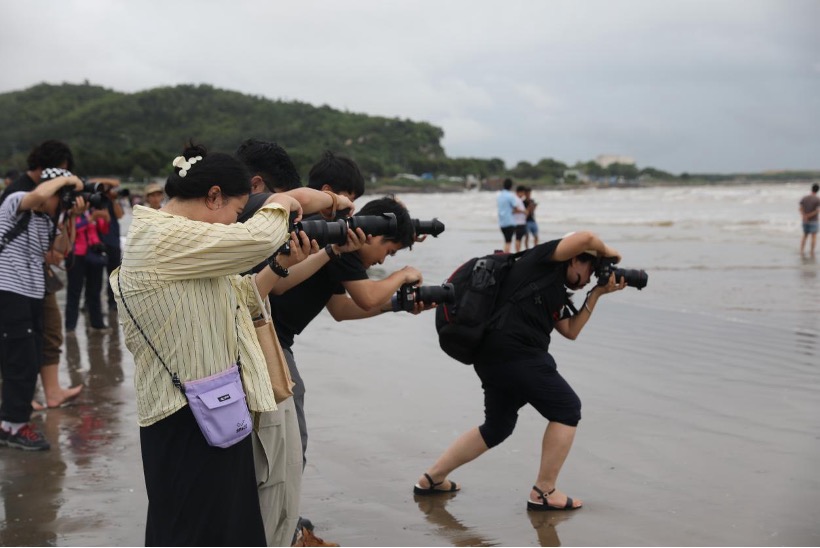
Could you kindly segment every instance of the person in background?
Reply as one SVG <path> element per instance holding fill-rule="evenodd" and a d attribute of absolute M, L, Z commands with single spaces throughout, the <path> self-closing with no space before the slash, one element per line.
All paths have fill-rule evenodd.
<path fill-rule="evenodd" d="M 516 230 L 516 226 L 513 213 L 524 213 L 523 208 L 518 207 L 516 197 L 511 190 L 513 186 L 513 181 L 508 178 L 503 181 L 503 188 L 498 193 L 496 198 L 497 202 L 498 221 L 500 229 L 504 238 L 504 244 L 503 249 L 504 253 L 509 253 L 513 236 Z"/>
<path fill-rule="evenodd" d="M 532 236 L 532 247 L 537 246 L 539 242 L 538 229 L 538 225 L 535 219 L 534 212 L 538 205 L 531 197 L 532 189 L 529 187 L 525 187 L 523 199 L 524 206 L 527 213 L 526 220 L 526 232 L 524 238 L 524 247 L 525 249 L 529 248 L 529 237 Z"/>
<path fill-rule="evenodd" d="M 43 362 L 44 314 L 43 300 L 45 295 L 44 257 L 54 243 L 67 237 L 65 232 L 54 238 L 56 227 L 52 219 L 56 218 L 61 208 L 61 199 L 58 193 L 67 186 L 79 192 L 84 186 L 79 178 L 64 170 L 46 171 L 43 176 L 44 181 L 28 192 L 22 191 L 8 194 L 0 207 L 0 232 L 6 241 L 0 250 L 0 373 L 2 380 L 0 408 L 0 445 L 31 451 L 48 450 L 50 445 L 41 432 L 29 423 L 37 378 Z M 80 196 L 75 203 L 73 213 L 81 211 L 85 204 Z"/>
<path fill-rule="evenodd" d="M 801 240 L 800 249 L 801 256 L 805 256 L 805 244 L 810 237 L 810 257 L 815 258 L 816 241 L 818 230 L 818 214 L 820 211 L 820 197 L 818 197 L 818 190 L 820 190 L 820 185 L 814 183 L 811 188 L 811 193 L 803 197 L 800 202 L 799 207 L 803 225 L 803 235 Z"/>
<path fill-rule="evenodd" d="M 3 190 L 9 186 L 20 176 L 20 171 L 12 169 L 7 171 L 4 176 L 3 185 Z"/>
<path fill-rule="evenodd" d="M 522 245 L 526 237 L 526 220 L 527 214 L 524 202 L 525 191 L 526 187 L 522 185 L 516 186 L 515 198 L 516 202 L 513 214 L 513 218 L 515 227 L 514 233 L 515 241 L 515 251 L 518 252 L 522 250 Z M 525 245 L 523 249 L 527 249 Z"/>
<path fill-rule="evenodd" d="M 32 402 L 36 410 L 59 407 L 72 401 L 80 394 L 83 388 L 83 384 L 63 389 L 59 382 L 59 364 L 63 341 L 63 321 L 55 292 L 47 292 L 43 301 L 43 356 L 40 376 L 45 402 Z M 0 198 L 0 204 L 11 193 L 21 191 L 29 192 L 34 190 L 41 181 L 43 171 L 52 168 L 60 168 L 70 171 L 74 169 L 74 161 L 72 152 L 66 143 L 56 140 L 46 140 L 32 149 L 27 158 L 28 169 L 6 188 Z M 60 265 L 71 248 L 70 240 L 65 238 L 55 242 L 46 254 L 45 262 L 50 265 Z M 56 224 L 59 220 L 55 217 L 51 220 Z M 73 219 L 71 228 L 68 232 L 73 232 Z"/>
<path fill-rule="evenodd" d="M 101 300 L 103 270 L 107 262 L 107 258 L 101 236 L 109 231 L 109 212 L 103 208 L 84 212 L 76 218 L 76 237 L 72 252 L 65 260 L 68 281 L 67 288 L 65 318 L 65 332 L 74 334 L 77 326 L 81 298 L 85 287 L 85 299 L 90 324 L 87 329 L 91 332 L 101 332 L 108 329 L 103 318 Z"/>
<path fill-rule="evenodd" d="M 108 214 L 108 231 L 99 235 L 105 247 L 107 258 L 107 262 L 105 266 L 106 274 L 106 280 L 114 270 L 121 265 L 121 234 L 119 221 L 124 216 L 124 212 L 120 199 L 120 195 L 119 191 L 120 183 L 119 179 L 106 179 L 99 181 L 108 185 L 106 193 L 107 200 L 106 207 Z M 116 311 L 116 302 L 110 284 L 106 284 L 107 303 L 109 311 Z"/>
<path fill-rule="evenodd" d="M 145 188 L 144 194 L 145 200 L 145 204 L 152 209 L 159 210 L 162 206 L 165 195 L 163 187 L 156 183 L 149 183 Z"/>

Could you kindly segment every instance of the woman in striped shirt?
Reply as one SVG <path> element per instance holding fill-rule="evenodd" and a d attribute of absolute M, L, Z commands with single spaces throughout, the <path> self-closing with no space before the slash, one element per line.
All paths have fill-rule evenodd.
<path fill-rule="evenodd" d="M 146 545 L 219 545 L 242 546 L 265 545 L 265 535 L 257 494 L 251 436 L 225 449 L 208 446 L 181 391 L 177 389 L 163 363 L 185 383 L 221 372 L 240 359 L 243 384 L 251 414 L 276 410 L 264 357 L 256 338 L 251 316 L 259 313 L 257 294 L 266 295 L 279 278 L 268 266 L 255 276 L 239 276 L 272 255 L 288 238 L 289 213 L 313 212 L 336 205 L 341 208 L 353 206 L 346 199 L 305 188 L 282 194 L 274 194 L 247 223 L 235 224 L 249 196 L 250 177 L 240 162 L 228 154 L 212 153 L 193 145 L 174 161 L 176 168 L 164 187 L 169 200 L 160 211 L 136 205 L 123 253 L 122 266 L 111 274 L 111 283 L 118 305 L 127 347 L 134 354 L 136 394 L 144 474 L 149 502 L 146 530 Z"/>

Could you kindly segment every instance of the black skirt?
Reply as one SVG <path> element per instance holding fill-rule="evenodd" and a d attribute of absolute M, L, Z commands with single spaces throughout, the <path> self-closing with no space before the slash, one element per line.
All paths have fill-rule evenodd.
<path fill-rule="evenodd" d="M 145 481 L 149 504 L 146 526 L 146 546 L 265 546 L 266 540 L 259 504 L 254 467 L 251 436 L 226 449 L 208 446 L 188 405 L 182 409 L 153 425 L 139 429 Z"/>

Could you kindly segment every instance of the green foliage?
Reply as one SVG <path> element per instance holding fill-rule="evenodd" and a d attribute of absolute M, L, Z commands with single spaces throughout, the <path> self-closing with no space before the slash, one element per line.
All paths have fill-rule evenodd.
<path fill-rule="evenodd" d="M 300 172 L 305 174 L 326 149 L 352 158 L 360 164 L 366 174 L 383 175 L 406 171 L 425 171 L 449 164 L 440 143 L 444 131 L 428 123 L 341 112 L 327 106 L 315 107 L 305 103 L 276 101 L 213 88 L 207 85 L 166 87 L 128 94 L 86 84 L 41 84 L 23 91 L 0 94 L 0 166 L 24 168 L 24 158 L 33 146 L 47 139 L 59 139 L 68 143 L 75 152 L 78 173 L 130 175 L 144 174 L 165 175 L 170 171 L 170 162 L 190 139 L 203 144 L 212 150 L 233 152 L 242 140 L 252 137 L 276 141 L 288 150 Z"/>

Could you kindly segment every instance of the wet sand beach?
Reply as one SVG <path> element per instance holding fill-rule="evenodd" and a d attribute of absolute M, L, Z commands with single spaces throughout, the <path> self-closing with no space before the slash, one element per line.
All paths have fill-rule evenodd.
<path fill-rule="evenodd" d="M 583 416 L 573 448 L 558 482 L 561 490 L 584 501 L 586 507 L 574 512 L 526 513 L 525 502 L 535 477 L 545 421 L 529 407 L 522 409 L 515 433 L 504 443 L 452 475 L 464 488 L 459 494 L 416 499 L 411 490 L 416 479 L 457 435 L 483 421 L 481 385 L 471 368 L 449 359 L 438 347 L 431 313 L 419 315 L 389 314 L 374 320 L 338 323 L 322 313 L 297 340 L 294 350 L 307 386 L 306 407 L 310 439 L 301 513 L 313 521 L 318 535 L 346 546 L 652 546 L 807 546 L 820 544 L 820 336 L 818 263 L 795 258 L 796 233 L 749 242 L 748 233 L 722 235 L 705 245 L 688 238 L 677 220 L 658 244 L 656 231 L 606 221 L 594 228 L 624 253 L 625 265 L 649 270 L 649 286 L 641 292 L 630 289 L 602 300 L 577 342 L 554 337 L 552 349 L 560 370 L 583 400 Z M 0 447 L 0 545 L 142 545 L 146 506 L 133 397 L 133 359 L 116 332 L 86 335 L 82 318 L 75 337 L 66 338 L 62 368 L 63 384 L 85 382 L 87 387 L 74 406 L 34 414 L 53 446 L 51 451 L 32 454 Z M 448 221 L 448 232 L 384 266 L 388 272 L 407 263 L 420 267 L 428 283 L 437 283 L 460 262 L 495 242 L 495 230 L 460 226 L 455 197 L 438 205 L 430 198 L 408 198 L 408 207 Z M 710 250 L 725 261 L 702 269 L 693 258 Z M 542 225 L 550 236 L 569 223 L 561 218 Z M 739 241 L 766 251 L 754 256 Z M 674 268 L 666 258 L 679 256 Z"/>

